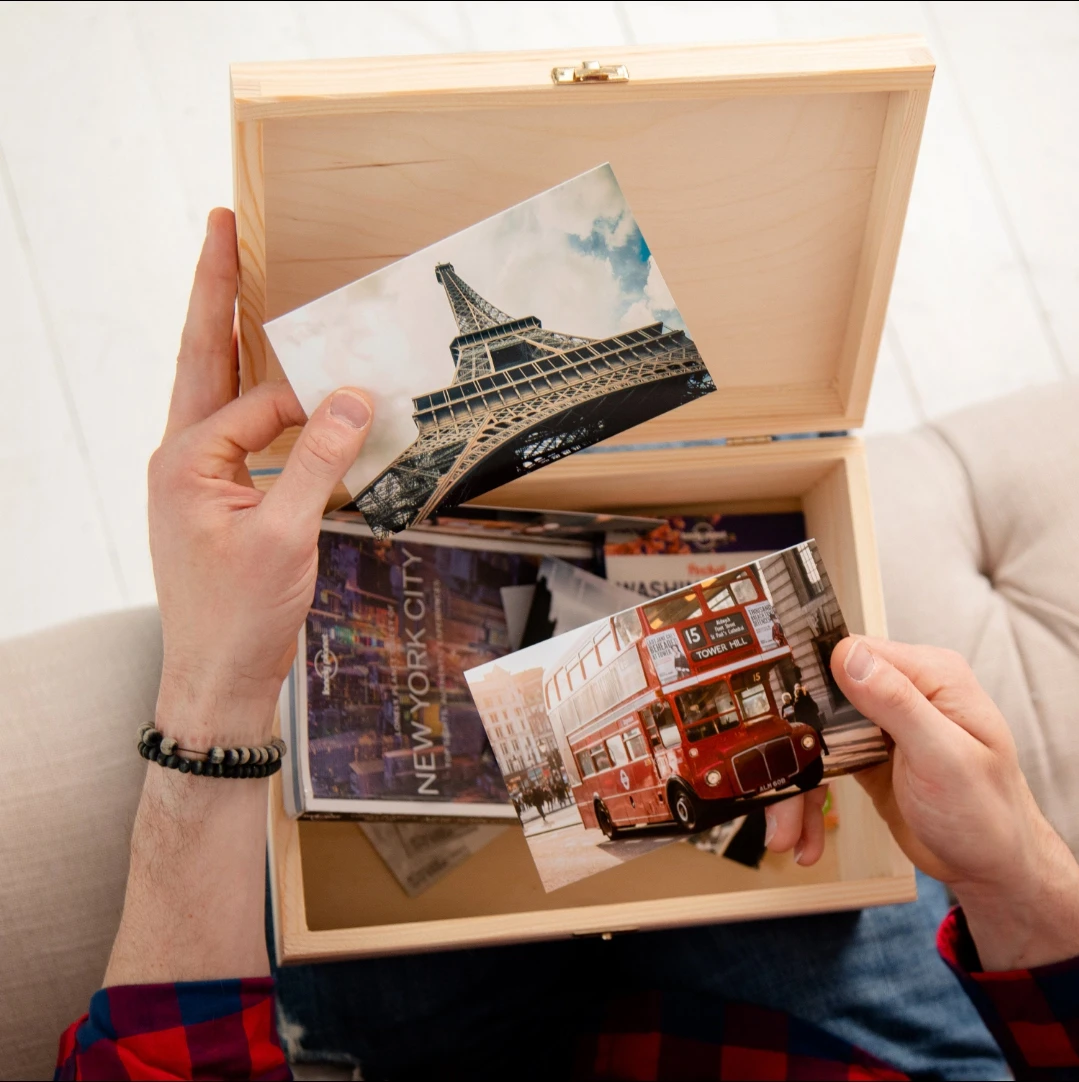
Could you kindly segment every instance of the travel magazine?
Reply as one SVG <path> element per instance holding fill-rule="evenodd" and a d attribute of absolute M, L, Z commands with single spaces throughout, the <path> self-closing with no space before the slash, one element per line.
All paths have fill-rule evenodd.
<path fill-rule="evenodd" d="M 499 658 L 511 650 L 501 590 L 535 583 L 542 558 L 553 550 L 550 542 L 507 537 L 483 538 L 408 532 L 380 541 L 360 522 L 326 519 L 320 535 L 318 574 L 313 604 L 299 638 L 296 662 L 283 688 L 280 706 L 282 732 L 291 750 L 284 786 L 286 808 L 292 816 L 339 818 L 448 818 L 505 822 L 515 815 L 463 675 L 464 669 Z M 558 542 L 555 551 L 588 562 L 593 550 L 588 543 Z"/>
<path fill-rule="evenodd" d="M 656 597 L 708 577 L 722 574 L 732 568 L 801 542 L 806 538 L 804 516 L 800 511 L 749 514 L 673 515 L 649 530 L 613 528 L 607 532 L 604 548 L 607 578 L 614 584 L 633 591 L 646 598 Z"/>

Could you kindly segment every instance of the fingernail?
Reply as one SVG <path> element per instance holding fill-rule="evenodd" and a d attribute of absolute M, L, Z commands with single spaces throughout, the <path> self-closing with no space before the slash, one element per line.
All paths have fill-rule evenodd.
<path fill-rule="evenodd" d="M 862 642 L 856 641 L 854 645 L 846 657 L 844 663 L 844 668 L 847 674 L 856 682 L 863 682 L 868 679 L 875 667 L 875 658 Z"/>
<path fill-rule="evenodd" d="M 777 828 L 775 816 L 770 808 L 765 808 L 766 831 L 764 841 L 766 847 L 773 838 Z"/>
<path fill-rule="evenodd" d="M 331 400 L 329 412 L 333 416 L 343 421 L 355 429 L 364 429 L 371 421 L 371 408 L 364 398 L 352 393 L 343 391 L 335 394 Z"/>
<path fill-rule="evenodd" d="M 212 211 L 207 215 L 206 226 L 206 235 L 210 234 L 212 226 Z"/>
<path fill-rule="evenodd" d="M 800 840 L 796 845 L 793 851 L 793 856 L 794 862 L 800 864 L 801 862 L 801 857 L 804 850 L 804 845 Z"/>

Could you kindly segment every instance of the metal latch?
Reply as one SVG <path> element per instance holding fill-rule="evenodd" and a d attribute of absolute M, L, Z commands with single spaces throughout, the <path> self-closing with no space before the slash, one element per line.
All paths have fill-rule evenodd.
<path fill-rule="evenodd" d="M 616 934 L 619 936 L 637 931 L 637 928 L 624 928 L 607 931 L 597 932 L 572 932 L 572 938 L 577 939 L 598 939 L 605 942 L 610 942 Z"/>
<path fill-rule="evenodd" d="M 729 437 L 726 440 L 726 447 L 762 444 L 772 442 L 772 437 L 768 435 L 754 435 L 752 436 Z"/>
<path fill-rule="evenodd" d="M 604 65 L 594 60 L 583 61 L 579 67 L 556 67 L 551 70 L 552 82 L 557 85 L 587 82 L 629 82 L 628 68 L 623 64 Z"/>

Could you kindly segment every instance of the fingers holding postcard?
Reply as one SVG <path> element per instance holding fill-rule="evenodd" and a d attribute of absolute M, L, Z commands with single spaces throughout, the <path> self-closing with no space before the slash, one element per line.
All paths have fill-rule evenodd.
<path fill-rule="evenodd" d="M 345 478 L 345 485 L 376 535 L 396 532 L 531 471 L 715 390 L 610 166 L 602 165 L 268 323 L 265 330 L 299 399 L 308 412 L 336 387 L 355 384 L 371 390 L 377 420 L 362 454 Z"/>
<path fill-rule="evenodd" d="M 464 673 L 524 828 L 544 888 L 553 890 L 788 795 L 815 788 L 823 780 L 886 760 L 883 734 L 850 705 L 829 674 L 831 651 L 848 631 L 815 542 L 811 540 L 640 604 Z M 546 758 L 535 766 L 518 761 L 517 726 L 527 724 Z"/>

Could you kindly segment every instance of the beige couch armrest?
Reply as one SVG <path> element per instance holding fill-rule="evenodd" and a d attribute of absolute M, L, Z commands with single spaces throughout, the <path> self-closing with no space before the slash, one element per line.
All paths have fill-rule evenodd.
<path fill-rule="evenodd" d="M 1019 748 L 1020 761 L 1040 806 L 1076 853 L 1079 848 L 1079 570 L 1079 381 L 1025 391 L 959 412 L 915 432 L 869 440 L 868 449 L 875 518 L 890 633 L 896 639 L 951 647 L 964 655 L 1008 719 Z"/>
<path fill-rule="evenodd" d="M 0 1039 L 0 1078 L 51 1078 L 58 1038 L 64 1027 L 81 1014 L 100 982 L 120 915 L 127 872 L 129 836 L 145 766 L 133 747 L 137 723 L 152 719 L 161 667 L 161 636 L 156 609 L 144 609 L 101 616 L 0 643 Z"/>

